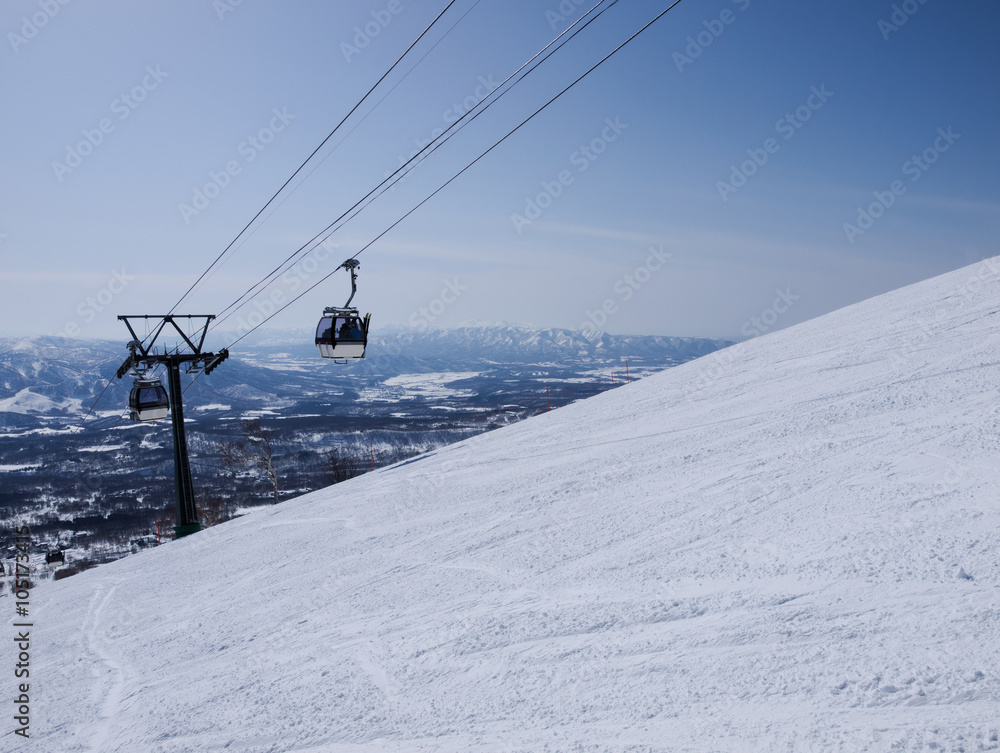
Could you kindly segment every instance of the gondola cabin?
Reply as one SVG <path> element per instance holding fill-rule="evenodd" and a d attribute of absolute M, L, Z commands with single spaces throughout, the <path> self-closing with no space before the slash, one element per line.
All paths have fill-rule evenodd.
<path fill-rule="evenodd" d="M 317 327 L 315 343 L 321 356 L 341 363 L 364 358 L 367 342 L 370 314 L 360 317 L 356 309 L 326 308 Z"/>
<path fill-rule="evenodd" d="M 169 411 L 169 403 L 167 393 L 158 379 L 135 378 L 129 398 L 130 418 L 134 421 L 151 421 L 165 418 Z"/>
<path fill-rule="evenodd" d="M 51 549 L 46 555 L 46 564 L 50 566 L 57 567 L 65 564 L 65 557 L 63 552 L 58 549 Z"/>

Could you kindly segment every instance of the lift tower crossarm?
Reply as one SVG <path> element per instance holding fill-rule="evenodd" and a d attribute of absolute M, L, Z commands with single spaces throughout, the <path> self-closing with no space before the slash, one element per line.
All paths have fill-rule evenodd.
<path fill-rule="evenodd" d="M 152 352 L 154 346 L 167 324 L 171 325 L 195 355 L 201 355 L 210 322 L 214 319 L 216 315 L 119 315 L 117 319 L 124 321 L 137 347 L 144 358 Z M 160 320 L 148 345 L 144 345 L 129 320 L 141 318 L 145 320 L 154 319 Z M 205 319 L 204 323 L 200 328 L 197 346 L 190 336 L 176 323 L 175 319 Z"/>

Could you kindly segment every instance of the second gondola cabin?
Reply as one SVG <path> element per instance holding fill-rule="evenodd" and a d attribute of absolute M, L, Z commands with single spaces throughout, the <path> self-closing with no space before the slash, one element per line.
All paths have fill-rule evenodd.
<path fill-rule="evenodd" d="M 129 399 L 130 417 L 132 421 L 151 421 L 165 418 L 169 412 L 169 402 L 167 392 L 158 379 L 139 378 L 134 380 Z"/>
<path fill-rule="evenodd" d="M 343 307 L 326 307 L 317 327 L 315 343 L 321 357 L 333 360 L 336 364 L 364 358 L 367 344 L 370 314 L 360 317 L 358 309 L 349 307 L 357 291 L 356 279 L 359 262 L 353 257 L 344 262 L 341 266 L 349 271 L 351 279 L 351 294 Z"/>
<path fill-rule="evenodd" d="M 360 317 L 357 309 L 327 308 L 317 327 L 315 343 L 321 357 L 343 362 L 364 358 L 366 348 L 370 314 Z"/>

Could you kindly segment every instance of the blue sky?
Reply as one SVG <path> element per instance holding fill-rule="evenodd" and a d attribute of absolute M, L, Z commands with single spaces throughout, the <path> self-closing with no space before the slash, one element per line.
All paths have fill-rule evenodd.
<path fill-rule="evenodd" d="M 373 313 L 373 326 L 501 321 L 622 333 L 738 337 L 781 328 L 891 289 L 996 255 L 1000 224 L 999 7 L 995 2 L 686 0 L 361 255 L 358 306 Z M 446 3 L 414 0 L 327 3 L 208 0 L 150 3 L 8 0 L 0 11 L 3 168 L 0 207 L 0 317 L 5 335 L 52 334 L 126 339 L 117 313 L 165 313 Z M 216 314 L 392 171 L 415 149 L 582 15 L 593 3 L 514 0 L 459 0 L 387 82 L 318 156 L 273 213 L 177 311 Z M 337 244 L 297 267 L 266 293 L 285 303 L 346 259 L 660 11 L 667 1 L 622 0 L 405 179 L 331 238 Z M 270 320 L 272 326 L 313 328 L 324 305 L 342 305 L 350 289 L 341 272 Z M 219 330 L 245 327 L 271 305 L 260 301 L 234 314 Z"/>

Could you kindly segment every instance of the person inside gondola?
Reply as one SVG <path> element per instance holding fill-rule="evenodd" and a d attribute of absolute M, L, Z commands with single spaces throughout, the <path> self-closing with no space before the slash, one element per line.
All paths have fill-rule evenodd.
<path fill-rule="evenodd" d="M 357 340 L 364 339 L 359 320 L 355 317 L 350 320 L 351 326 L 348 336 L 352 339 Z"/>
<path fill-rule="evenodd" d="M 338 339 L 346 340 L 347 339 L 351 339 L 351 327 L 350 320 L 345 318 L 338 332 Z"/>

